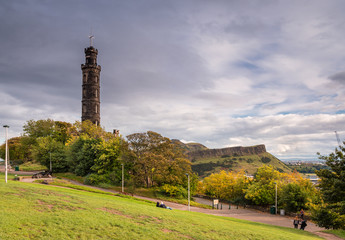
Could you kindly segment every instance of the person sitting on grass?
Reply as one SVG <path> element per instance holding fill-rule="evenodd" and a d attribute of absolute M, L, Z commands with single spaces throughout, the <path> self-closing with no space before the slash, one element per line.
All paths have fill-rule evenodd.
<path fill-rule="evenodd" d="M 169 209 L 171 210 L 173 209 L 167 206 L 162 202 L 161 201 L 160 205 L 158 201 L 156 205 L 158 207 Z"/>

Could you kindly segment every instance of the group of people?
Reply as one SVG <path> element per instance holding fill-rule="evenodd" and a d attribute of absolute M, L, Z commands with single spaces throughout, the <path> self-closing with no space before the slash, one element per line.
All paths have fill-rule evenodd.
<path fill-rule="evenodd" d="M 157 202 L 156 207 L 159 207 L 168 209 L 172 210 L 173 209 L 167 206 L 162 202 L 161 203 Z"/>
<path fill-rule="evenodd" d="M 307 225 L 307 221 L 304 217 L 304 211 L 305 210 L 301 209 L 300 214 L 300 219 L 297 215 L 293 221 L 294 228 L 298 229 L 298 225 L 300 225 L 300 229 L 303 230 L 304 230 Z"/>

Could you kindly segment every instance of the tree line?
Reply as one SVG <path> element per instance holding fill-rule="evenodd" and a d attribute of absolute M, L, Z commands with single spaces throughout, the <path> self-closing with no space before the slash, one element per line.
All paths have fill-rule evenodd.
<path fill-rule="evenodd" d="M 30 162 L 37 162 L 49 169 L 52 162 L 53 172 L 72 172 L 79 176 L 85 177 L 85 183 L 96 185 L 101 183 L 120 184 L 122 180 L 122 165 L 124 169 L 124 175 L 127 185 L 134 187 L 158 187 L 164 192 L 173 196 L 186 195 L 187 178 L 186 174 L 192 175 L 192 190 L 197 182 L 197 176 L 192 173 L 190 161 L 186 157 L 182 150 L 169 139 L 153 131 L 128 135 L 126 139 L 108 132 L 101 127 L 93 124 L 89 121 L 70 123 L 48 119 L 39 121 L 29 120 L 23 127 L 23 134 L 19 137 L 9 139 L 9 151 L 12 160 L 19 164 Z M 4 144 L 0 149 L 0 155 L 4 156 Z"/>

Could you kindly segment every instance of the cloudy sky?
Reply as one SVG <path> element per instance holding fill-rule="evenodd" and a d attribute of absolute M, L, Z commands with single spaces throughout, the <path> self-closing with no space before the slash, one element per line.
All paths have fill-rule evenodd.
<path fill-rule="evenodd" d="M 304 0 L 288 1 L 266 0 L 215 0 L 211 1 L 201 0 L 101 0 L 97 1 L 85 0 L 22 0 L 12 1 L 0 0 L 0 41 L 1 45 L 0 64 L 0 124 L 10 124 L 9 137 L 21 135 L 23 124 L 28 120 L 51 119 L 72 122 L 81 119 L 81 64 L 85 61 L 84 48 L 89 46 L 89 36 L 91 29 L 95 36 L 94 45 L 99 51 L 98 62 L 102 67 L 101 76 L 101 124 L 106 130 L 119 129 L 123 136 L 136 132 L 155 131 L 167 137 L 179 139 L 188 142 L 199 142 L 210 148 L 265 144 L 268 151 L 282 160 L 317 160 L 316 152 L 327 154 L 334 150 L 337 144 L 335 130 L 343 141 L 345 137 L 345 26 L 345 2 L 341 0 Z M 0 139 L 4 142 L 4 131 L 0 129 Z"/>

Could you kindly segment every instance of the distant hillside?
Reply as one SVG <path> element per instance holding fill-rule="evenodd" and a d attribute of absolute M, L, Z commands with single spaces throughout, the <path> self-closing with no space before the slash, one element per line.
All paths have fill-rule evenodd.
<path fill-rule="evenodd" d="M 177 145 L 178 145 L 183 149 L 187 151 L 185 152 L 192 152 L 204 150 L 205 150 L 209 149 L 203 145 L 199 143 L 186 143 L 186 144 L 182 142 L 181 141 L 176 139 L 172 139 L 172 142 Z"/>
<path fill-rule="evenodd" d="M 191 161 L 193 171 L 198 173 L 200 177 L 205 177 L 211 174 L 222 170 L 233 171 L 240 171 L 241 169 L 245 170 L 249 174 L 254 174 L 258 168 L 266 164 L 273 165 L 279 172 L 291 172 L 291 169 L 284 163 L 266 151 L 266 147 L 262 144 L 260 145 L 244 147 L 240 146 L 216 149 L 209 149 L 203 145 L 198 143 L 191 143 L 185 144 L 178 140 L 173 140 L 175 144 L 178 144 L 181 148 L 185 150 L 188 157 Z"/>

